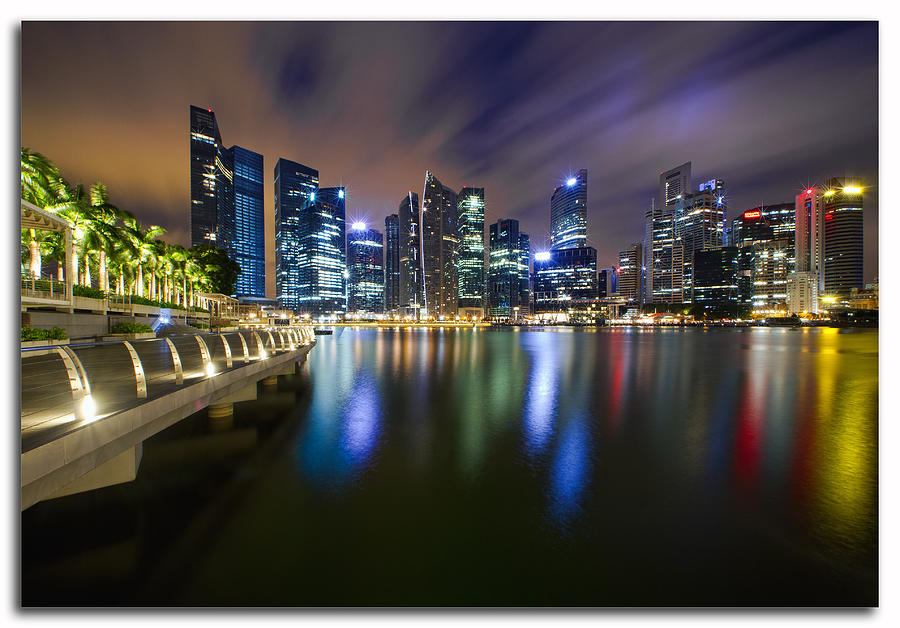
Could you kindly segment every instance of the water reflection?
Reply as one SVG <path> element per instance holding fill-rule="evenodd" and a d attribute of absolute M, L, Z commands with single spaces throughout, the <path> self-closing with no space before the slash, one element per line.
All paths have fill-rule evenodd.
<path fill-rule="evenodd" d="M 579 508 L 589 482 L 591 469 L 590 448 L 590 435 L 584 416 L 568 421 L 561 430 L 560 441 L 550 466 L 550 504 L 549 511 L 553 522 L 563 531 L 567 532 Z"/>
<path fill-rule="evenodd" d="M 553 432 L 553 423 L 557 408 L 557 397 L 560 385 L 560 369 L 559 365 L 560 353 L 555 346 L 556 341 L 551 333 L 525 333 L 523 337 L 523 343 L 530 362 L 525 406 L 523 412 L 523 421 L 526 453 L 531 457 L 537 457 L 543 452 Z"/>
<path fill-rule="evenodd" d="M 838 334 L 833 330 L 552 330 L 368 329 L 347 329 L 341 337 L 324 337 L 309 358 L 314 395 L 297 440 L 298 472 L 312 487 L 328 491 L 409 490 L 417 509 L 499 521 L 514 511 L 518 526 L 534 525 L 591 546 L 585 531 L 605 526 L 636 547 L 658 542 L 631 531 L 651 521 L 661 529 L 680 530 L 706 511 L 720 523 L 708 531 L 710 547 L 742 545 L 749 525 L 776 547 L 784 541 L 836 564 L 855 563 L 874 573 L 876 526 L 877 333 Z M 536 537 L 528 541 L 538 547 L 547 540 Z M 372 500 L 394 500 L 388 493 Z"/>

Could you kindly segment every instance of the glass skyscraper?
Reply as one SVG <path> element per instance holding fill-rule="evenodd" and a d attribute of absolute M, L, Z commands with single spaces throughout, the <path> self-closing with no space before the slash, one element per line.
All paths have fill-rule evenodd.
<path fill-rule="evenodd" d="M 384 281 L 385 285 L 384 296 L 384 312 L 396 316 L 400 313 L 400 237 L 399 214 L 390 214 L 385 220 Z"/>
<path fill-rule="evenodd" d="M 354 223 L 347 235 L 347 265 L 349 277 L 349 293 L 348 312 L 358 315 L 381 315 L 385 308 L 385 284 L 383 240 L 382 234 L 376 230 L 369 228 L 363 223 Z"/>
<path fill-rule="evenodd" d="M 241 268 L 234 291 L 237 296 L 265 297 L 265 248 L 264 223 L 263 156 L 240 146 L 224 148 L 213 110 L 190 106 L 191 182 L 191 245 L 212 244 L 225 251 Z"/>
<path fill-rule="evenodd" d="M 863 188 L 858 180 L 832 178 L 827 181 L 823 199 L 824 252 L 824 284 L 825 296 L 849 296 L 852 288 L 863 289 L 863 268 L 864 240 L 863 217 Z"/>
<path fill-rule="evenodd" d="M 488 273 L 488 284 L 489 316 L 496 319 L 513 319 L 524 316 L 530 311 L 529 275 L 530 253 L 529 235 L 519 232 L 519 222 L 513 219 L 502 219 L 489 227 L 490 237 L 490 261 Z"/>
<path fill-rule="evenodd" d="M 217 246 L 228 252 L 230 258 L 242 267 L 236 283 L 236 296 L 265 297 L 265 243 L 263 181 L 263 156 L 238 146 L 222 151 L 221 179 L 223 183 L 219 185 L 220 198 L 227 195 L 227 201 L 219 205 Z"/>
<path fill-rule="evenodd" d="M 696 252 L 694 258 L 694 281 L 692 287 L 692 303 L 712 307 L 724 304 L 737 304 L 739 300 L 738 282 L 739 260 L 739 249 L 735 246 L 721 246 L 723 247 L 709 248 Z"/>
<path fill-rule="evenodd" d="M 190 221 L 191 247 L 204 243 L 216 244 L 217 222 L 217 192 L 216 188 L 217 170 L 216 161 L 222 142 L 215 115 L 212 110 L 191 105 L 189 114 L 190 136 L 190 180 L 191 202 Z"/>
<path fill-rule="evenodd" d="M 431 172 L 426 171 L 421 216 L 422 275 L 424 283 L 424 307 L 428 316 L 435 319 L 456 317 L 458 304 L 459 233 L 458 224 L 458 202 L 456 193 L 443 185 Z"/>
<path fill-rule="evenodd" d="M 691 293 L 693 260 L 695 252 L 707 248 L 723 246 L 724 238 L 724 230 L 726 211 L 726 204 L 724 184 L 721 180 L 713 179 L 699 185 L 697 192 L 678 194 L 673 204 L 674 210 L 674 231 L 676 246 L 681 245 L 682 267 L 681 271 L 683 294 L 689 297 Z"/>
<path fill-rule="evenodd" d="M 459 237 L 460 243 L 458 281 L 459 288 L 458 303 L 459 308 L 484 310 L 485 278 L 485 252 L 484 223 L 485 211 L 484 188 L 463 187 L 458 194 Z"/>
<path fill-rule="evenodd" d="M 418 320 L 424 307 L 424 294 L 422 276 L 421 253 L 421 236 L 419 199 L 416 193 L 410 191 L 402 198 L 398 208 L 399 228 L 399 313 L 403 316 L 410 316 Z"/>
<path fill-rule="evenodd" d="M 318 171 L 303 165 L 281 158 L 276 164 L 274 173 L 275 181 L 274 195 L 275 205 L 275 248 L 276 294 L 279 308 L 296 311 L 300 310 L 301 282 L 301 266 L 306 269 L 313 262 L 315 247 L 312 251 L 303 247 L 302 243 L 309 239 L 310 217 L 319 183 Z"/>
<path fill-rule="evenodd" d="M 551 198 L 551 215 L 550 234 L 551 250 L 586 246 L 587 240 L 587 170 L 581 169 L 576 176 L 571 177 L 562 185 L 555 188 Z"/>
<path fill-rule="evenodd" d="M 596 315 L 599 304 L 599 295 L 597 274 L 597 252 L 593 247 L 585 246 L 539 253 L 535 255 L 532 288 L 533 294 L 534 312 L 539 318 L 541 314 L 566 314 L 569 321 L 582 320 L 590 320 Z M 617 285 L 616 289 L 621 291 L 621 285 Z"/>

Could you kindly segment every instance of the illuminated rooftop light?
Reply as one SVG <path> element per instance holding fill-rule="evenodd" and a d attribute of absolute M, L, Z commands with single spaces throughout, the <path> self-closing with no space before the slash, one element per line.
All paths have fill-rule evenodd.
<path fill-rule="evenodd" d="M 813 190 L 811 188 L 806 190 L 806 194 L 811 194 Z"/>
<path fill-rule="evenodd" d="M 357 231 L 361 231 L 366 229 L 366 223 L 365 223 L 361 221 L 357 221 L 352 224 L 352 229 Z"/>
<path fill-rule="evenodd" d="M 344 198 L 344 194 L 345 194 L 343 189 L 340 189 L 338 192 L 338 197 L 342 199 Z"/>
<path fill-rule="evenodd" d="M 551 255 L 549 251 L 541 251 L 535 253 L 535 261 L 546 261 L 550 259 Z"/>
<path fill-rule="evenodd" d="M 844 187 L 842 191 L 846 194 L 860 194 L 862 191 L 862 187 L 857 187 L 852 186 L 848 187 Z"/>
<path fill-rule="evenodd" d="M 824 193 L 824 196 L 830 196 L 835 194 L 835 190 L 829 190 Z"/>
<path fill-rule="evenodd" d="M 577 182 L 576 178 L 572 177 L 574 178 L 569 178 L 567 181 L 567 186 L 572 186 Z"/>

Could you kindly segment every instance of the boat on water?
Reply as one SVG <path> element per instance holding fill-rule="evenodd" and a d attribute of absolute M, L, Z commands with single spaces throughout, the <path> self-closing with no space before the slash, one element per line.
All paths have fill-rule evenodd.
<path fill-rule="evenodd" d="M 314 328 L 314 334 L 317 335 L 332 335 L 333 333 L 333 329 L 329 328 Z"/>

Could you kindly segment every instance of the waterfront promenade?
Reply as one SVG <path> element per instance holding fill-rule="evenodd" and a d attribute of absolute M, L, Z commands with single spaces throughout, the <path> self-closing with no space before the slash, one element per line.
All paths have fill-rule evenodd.
<path fill-rule="evenodd" d="M 188 334 L 155 339 L 96 343 L 22 352 L 21 443 L 22 510 L 45 498 L 133 479 L 140 461 L 142 440 L 207 406 L 212 419 L 230 416 L 234 403 L 256 398 L 256 383 L 292 372 L 313 346 L 316 338 L 308 327 L 207 334 Z"/>

